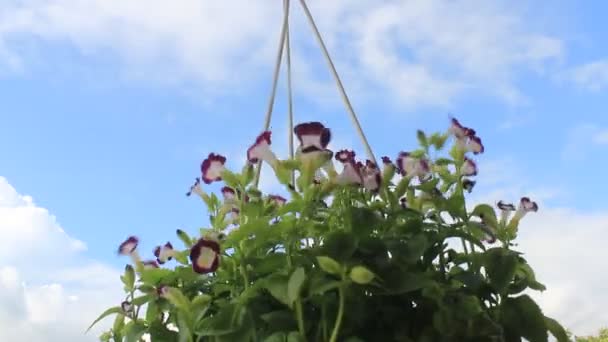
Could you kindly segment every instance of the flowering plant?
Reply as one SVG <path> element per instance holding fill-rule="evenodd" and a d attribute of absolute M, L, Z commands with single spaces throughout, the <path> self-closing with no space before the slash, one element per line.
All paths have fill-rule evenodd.
<path fill-rule="evenodd" d="M 153 260 L 142 260 L 137 252 L 138 237 L 130 237 L 120 245 L 119 254 L 131 257 L 132 263 L 126 266 L 122 280 L 126 294 L 124 301 L 103 313 L 95 323 L 110 315 L 115 315 L 114 326 L 100 337 L 102 341 L 138 341 L 147 335 L 154 341 L 490 341 L 547 341 L 550 333 L 560 341 L 568 341 L 566 333 L 559 323 L 543 314 L 538 305 L 524 291 L 545 289 L 521 253 L 513 250 L 520 220 L 528 213 L 538 211 L 537 203 L 524 196 L 517 205 L 501 201 L 495 206 L 480 204 L 469 209 L 464 199 L 474 188 L 478 167 L 472 156 L 484 153 L 484 146 L 475 131 L 453 119 L 447 132 L 429 135 L 418 131 L 419 149 L 398 154 L 394 162 L 383 156 L 381 166 L 372 160 L 359 161 L 352 150 L 329 151 L 330 130 L 318 122 L 301 123 L 293 130 L 300 143 L 294 159 L 280 160 L 271 149 L 271 131 L 261 133 L 247 151 L 248 163 L 239 174 L 228 170 L 225 157 L 212 153 L 201 163 L 201 175 L 186 194 L 202 198 L 210 215 L 210 225 L 191 235 L 182 230 L 176 230 L 182 249 L 169 242 L 155 248 Z M 265 195 L 257 189 L 255 163 L 269 164 L 289 196 Z M 222 181 L 221 198 L 206 191 L 205 184 Z M 455 142 L 447 153 L 442 153 L 451 135 Z M 175 267 L 163 266 L 171 260 L 175 260 Z"/>

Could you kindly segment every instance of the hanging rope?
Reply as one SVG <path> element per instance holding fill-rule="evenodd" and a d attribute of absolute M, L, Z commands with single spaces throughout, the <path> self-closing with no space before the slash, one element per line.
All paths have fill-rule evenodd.
<path fill-rule="evenodd" d="M 350 115 L 352 121 L 366 150 L 368 158 L 372 161 L 377 164 L 375 157 L 352 106 L 339 76 L 325 44 L 314 20 L 306 4 L 305 0 L 299 0 L 318 41 L 338 87 L 345 105 Z"/>
<path fill-rule="evenodd" d="M 288 22 L 289 12 L 289 4 L 290 0 L 284 0 L 284 15 L 279 44 L 273 76 L 273 82 L 268 104 L 265 120 L 264 127 L 264 131 L 267 131 L 269 129 L 270 125 L 276 92 L 281 62 L 283 53 L 283 49 L 285 45 L 286 34 Z M 257 166 L 257 169 L 255 177 L 255 187 L 257 188 L 259 184 L 260 176 L 263 163 L 260 161 Z"/>
<path fill-rule="evenodd" d="M 285 40 L 286 58 L 287 81 L 288 99 L 288 133 L 289 153 L 290 159 L 294 159 L 294 134 L 293 129 L 294 125 L 293 110 L 292 83 L 291 64 L 290 34 L 289 23 L 287 23 Z M 295 171 L 292 171 L 291 177 L 291 181 L 295 186 Z M 289 6 L 288 0 L 284 0 L 284 5 Z M 286 11 L 290 11 L 287 8 Z"/>

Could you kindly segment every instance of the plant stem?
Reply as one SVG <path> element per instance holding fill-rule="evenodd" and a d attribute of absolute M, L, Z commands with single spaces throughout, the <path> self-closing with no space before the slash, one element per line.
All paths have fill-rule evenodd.
<path fill-rule="evenodd" d="M 246 269 L 242 263 L 240 266 L 240 271 L 243 277 L 244 281 L 244 287 L 246 291 L 249 287 L 249 281 L 248 276 L 246 270 Z"/>
<path fill-rule="evenodd" d="M 332 333 L 330 340 L 330 342 L 336 342 L 338 337 L 339 332 L 341 325 L 344 312 L 345 301 L 344 294 L 344 285 L 340 285 L 339 288 L 339 309 L 334 327 Z"/>
<path fill-rule="evenodd" d="M 301 299 L 299 297 L 295 302 L 295 306 L 298 325 L 298 329 L 300 333 L 300 334 L 304 341 L 307 341 L 306 336 L 305 327 L 303 318 L 302 307 Z"/>

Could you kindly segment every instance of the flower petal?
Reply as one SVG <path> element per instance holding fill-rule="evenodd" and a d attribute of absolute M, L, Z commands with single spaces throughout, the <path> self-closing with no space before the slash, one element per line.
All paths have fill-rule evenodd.
<path fill-rule="evenodd" d="M 483 144 L 480 138 L 474 135 L 470 136 L 468 141 L 466 145 L 466 149 L 470 152 L 474 152 L 472 153 L 477 154 L 483 153 L 485 149 Z"/>
<path fill-rule="evenodd" d="M 277 161 L 277 157 L 272 151 L 270 147 L 271 143 L 271 131 L 265 131 L 259 135 L 256 139 L 255 143 L 247 150 L 247 158 L 250 163 L 256 163 L 262 160 L 274 166 Z"/>
<path fill-rule="evenodd" d="M 143 261 L 143 268 L 146 269 L 152 269 L 159 268 L 159 264 L 154 260 L 146 260 L 148 261 Z"/>
<path fill-rule="evenodd" d="M 473 189 L 476 184 L 476 181 L 466 178 L 462 180 L 463 189 L 469 193 L 471 193 Z"/>
<path fill-rule="evenodd" d="M 530 200 L 530 198 L 526 197 L 522 197 L 520 201 L 520 207 L 523 211 L 528 212 L 537 212 L 538 210 L 538 206 L 536 202 Z"/>
<path fill-rule="evenodd" d="M 327 128 L 320 122 L 309 122 L 305 123 L 301 123 L 294 127 L 294 132 L 298 138 L 300 145 L 301 150 L 304 152 L 312 146 L 314 146 L 319 149 L 326 149 L 331 139 L 331 131 Z"/>
<path fill-rule="evenodd" d="M 477 166 L 475 162 L 474 161 L 470 159 L 465 157 L 465 160 L 463 166 L 462 164 L 461 173 L 464 176 L 476 176 L 478 172 Z"/>
<path fill-rule="evenodd" d="M 335 159 L 338 161 L 343 163 L 354 162 L 355 158 L 355 152 L 351 150 L 339 150 L 335 155 Z"/>
<path fill-rule="evenodd" d="M 163 264 L 173 258 L 174 252 L 172 244 L 168 242 L 163 246 L 157 246 L 154 250 L 154 254 L 157 259 L 158 264 Z"/>
<path fill-rule="evenodd" d="M 219 265 L 219 258 L 220 248 L 218 242 L 201 238 L 191 249 L 190 258 L 195 272 L 203 274 L 216 271 Z"/>
<path fill-rule="evenodd" d="M 501 200 L 496 204 L 499 209 L 503 211 L 515 211 L 516 209 L 515 205 L 511 203 L 506 203 Z"/>
<path fill-rule="evenodd" d="M 200 195 L 202 195 L 202 189 L 200 183 L 200 178 L 197 177 L 195 180 L 195 183 L 191 186 L 189 190 L 186 194 L 186 196 L 191 196 L 192 193 L 196 193 Z"/>
<path fill-rule="evenodd" d="M 226 157 L 214 153 L 210 153 L 208 157 L 203 162 L 201 165 L 202 179 L 207 185 L 215 181 L 222 181 L 221 175 L 225 168 Z"/>
<path fill-rule="evenodd" d="M 363 183 L 364 188 L 372 192 L 376 192 L 379 190 L 381 182 L 381 175 L 380 170 L 377 165 L 373 162 L 367 159 L 365 167 L 361 171 Z"/>
<path fill-rule="evenodd" d="M 267 198 L 276 205 L 279 206 L 285 205 L 287 201 L 288 200 L 283 197 L 279 195 L 271 195 Z"/>
<path fill-rule="evenodd" d="M 123 301 L 121 304 L 121 309 L 122 309 L 124 313 L 128 314 L 132 312 L 134 308 L 132 303 L 128 301 Z"/>
<path fill-rule="evenodd" d="M 120 244 L 118 251 L 118 254 L 123 255 L 129 255 L 133 253 L 136 249 L 140 240 L 138 238 L 134 236 L 129 236 L 124 242 Z"/>

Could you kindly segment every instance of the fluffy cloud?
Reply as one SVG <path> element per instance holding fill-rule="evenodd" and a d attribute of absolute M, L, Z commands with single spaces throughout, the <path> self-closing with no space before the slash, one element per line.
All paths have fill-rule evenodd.
<path fill-rule="evenodd" d="M 511 2 L 488 2 L 477 0 L 448 1 L 442 0 L 380 2 L 368 0 L 337 0 L 333 1 L 309 1 L 313 11 L 351 91 L 358 95 L 385 99 L 388 93 L 397 105 L 408 108 L 424 105 L 447 105 L 456 97 L 466 93 L 483 91 L 509 102 L 518 102 L 524 99 L 517 86 L 516 71 L 522 69 L 541 70 L 548 62 L 561 58 L 563 48 L 561 40 L 530 28 L 524 10 Z M 0 6 L 0 55 L 11 65 L 23 64 L 18 56 L 32 55 L 32 50 L 25 51 L 13 42 L 33 37 L 43 42 L 67 43 L 77 47 L 86 55 L 94 56 L 101 52 L 111 52 L 125 61 L 129 76 L 171 83 L 195 81 L 211 92 L 221 89 L 240 90 L 242 86 L 270 75 L 269 67 L 275 52 L 281 18 L 281 2 L 254 2 L 246 0 L 223 2 L 140 0 L 126 2 L 117 0 L 32 0 L 25 3 L 3 2 Z M 318 72 L 325 63 L 311 45 L 315 43 L 299 9 L 298 2 L 294 0 L 293 22 L 294 72 L 300 90 L 315 98 L 323 99 L 332 94 L 327 73 Z"/>
<path fill-rule="evenodd" d="M 576 66 L 563 74 L 562 78 L 572 81 L 576 85 L 584 89 L 592 91 L 600 91 L 608 86 L 608 59 L 603 59 Z"/>
<path fill-rule="evenodd" d="M 608 294 L 605 290 L 607 276 L 602 271 L 608 252 L 604 245 L 608 238 L 608 216 L 604 213 L 586 213 L 564 208 L 543 208 L 539 213 L 526 217 L 522 224 L 519 250 L 523 251 L 526 257 L 537 273 L 539 280 L 547 285 L 548 291 L 536 295 L 546 314 L 557 318 L 577 335 L 586 335 L 594 333 L 608 324 L 608 314 L 605 309 L 608 305 Z"/>
<path fill-rule="evenodd" d="M 0 340 L 20 342 L 33 341 L 96 341 L 95 332 L 85 336 L 84 331 L 96 316 L 112 303 L 120 300 L 120 287 L 117 281 L 119 272 L 103 264 L 87 260 L 82 252 L 86 249 L 86 244 L 67 235 L 54 218 L 46 209 L 36 206 L 31 197 L 19 194 L 4 178 L 0 176 L 0 231 L 3 237 L 0 241 L 0 320 Z"/>

